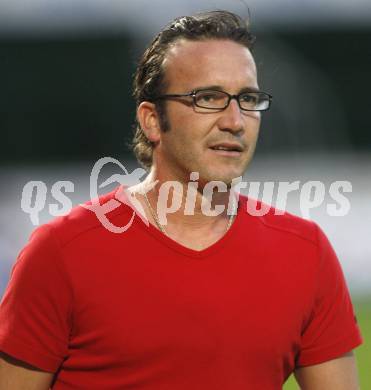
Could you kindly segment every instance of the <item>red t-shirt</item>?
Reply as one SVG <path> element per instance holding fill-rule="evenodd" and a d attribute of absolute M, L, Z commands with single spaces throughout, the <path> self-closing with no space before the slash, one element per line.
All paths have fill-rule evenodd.
<path fill-rule="evenodd" d="M 137 217 L 130 228 L 122 234 L 115 234 L 105 229 L 91 211 L 78 207 L 69 214 L 37 229 L 26 247 L 22 250 L 12 272 L 11 279 L 0 306 L 0 350 L 43 370 L 57 373 L 53 389 L 215 390 L 279 389 L 295 367 L 315 364 L 335 358 L 357 347 L 361 342 L 346 284 L 336 256 L 324 234 L 314 223 L 288 214 L 275 216 L 273 211 L 262 217 L 248 215 L 245 197 L 241 197 L 238 215 L 230 230 L 216 243 L 201 252 L 183 247 Z M 127 224 L 132 215 L 132 210 L 124 204 L 109 214 L 110 221 L 119 227 Z M 113 197 L 112 193 L 101 199 L 101 204 Z"/>

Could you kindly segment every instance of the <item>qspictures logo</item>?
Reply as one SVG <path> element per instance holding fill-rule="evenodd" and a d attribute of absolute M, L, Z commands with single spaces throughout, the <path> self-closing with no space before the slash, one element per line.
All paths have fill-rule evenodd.
<path fill-rule="evenodd" d="M 248 199 L 246 212 L 253 216 L 261 216 L 267 214 L 271 209 L 270 205 L 275 198 L 275 215 L 281 215 L 285 212 L 290 194 L 298 197 L 302 217 L 310 219 L 310 212 L 323 205 L 327 194 L 332 198 L 326 205 L 326 213 L 331 216 L 344 216 L 348 214 L 351 206 L 349 200 L 344 193 L 352 193 L 352 184 L 348 181 L 335 181 L 327 185 L 320 181 L 266 182 L 247 182 L 238 177 L 232 180 L 232 190 L 229 194 L 229 200 L 227 205 L 213 205 L 213 197 L 216 192 L 228 192 L 228 186 L 222 181 L 209 181 L 200 191 L 198 182 L 199 178 L 199 172 L 192 172 L 186 186 L 182 183 L 175 181 L 167 181 L 158 186 L 158 199 L 155 211 L 158 219 L 162 226 L 166 226 L 168 215 L 177 212 L 182 206 L 184 201 L 184 215 L 193 215 L 195 211 L 196 197 L 198 193 L 202 192 L 201 211 L 205 216 L 216 216 L 226 211 L 229 216 L 236 213 L 236 202 L 242 189 Z M 151 183 L 151 185 L 143 185 L 143 180 L 146 174 L 144 169 L 138 168 L 129 173 L 125 166 L 112 157 L 103 157 L 94 164 L 90 176 L 90 203 L 80 205 L 95 214 L 100 223 L 108 230 L 114 233 L 122 233 L 129 229 L 133 222 L 136 215 L 148 226 L 148 219 L 141 203 L 135 195 L 139 193 L 144 196 L 156 186 L 158 182 Z M 21 209 L 28 214 L 33 225 L 40 225 L 39 214 L 45 209 L 48 186 L 42 181 L 29 181 L 23 188 L 21 200 Z M 71 181 L 56 181 L 50 188 L 50 193 L 57 203 L 48 204 L 48 211 L 51 216 L 59 216 L 68 214 L 72 208 L 72 201 L 66 194 L 74 192 L 75 184 Z M 128 205 L 132 210 L 131 218 L 125 226 L 115 226 L 106 215 L 123 204 Z M 101 205 L 98 190 L 116 182 L 121 185 L 113 198 Z M 98 186 L 98 180 L 102 170 L 107 164 L 112 164 L 119 168 L 121 173 L 112 175 Z M 261 198 L 264 203 L 259 205 L 255 200 Z M 135 192 L 130 189 L 135 186 Z M 178 196 L 174 197 L 175 192 Z"/>

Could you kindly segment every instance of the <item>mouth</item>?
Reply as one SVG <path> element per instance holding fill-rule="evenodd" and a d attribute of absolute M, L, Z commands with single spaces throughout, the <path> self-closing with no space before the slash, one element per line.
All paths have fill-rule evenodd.
<path fill-rule="evenodd" d="M 243 148 L 240 144 L 228 143 L 219 143 L 208 148 L 211 150 L 215 153 L 221 156 L 232 157 L 239 157 L 242 153 L 244 149 Z"/>

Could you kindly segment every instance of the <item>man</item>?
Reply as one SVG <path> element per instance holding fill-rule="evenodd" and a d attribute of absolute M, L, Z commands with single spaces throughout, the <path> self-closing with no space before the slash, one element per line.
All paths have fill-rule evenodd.
<path fill-rule="evenodd" d="M 255 63 L 251 53 L 253 38 L 242 20 L 231 12 L 217 11 L 176 19 L 158 35 L 142 57 L 134 80 L 138 126 L 133 147 L 140 162 L 150 170 L 143 184 L 129 188 L 150 223 L 147 227 L 141 218 L 135 218 L 130 228 L 121 235 L 107 231 L 89 210 L 78 207 L 69 216 L 57 219 L 37 230 L 17 261 L 0 309 L 0 349 L 3 353 L 0 368 L 0 389 L 135 389 L 234 389 L 279 389 L 293 371 L 302 389 L 350 390 L 358 388 L 356 368 L 352 350 L 361 342 L 347 288 L 337 259 L 325 236 L 315 224 L 287 214 L 275 215 L 273 210 L 261 217 L 249 214 L 246 197 L 236 198 L 232 188 L 232 180 L 242 175 L 253 155 L 259 131 L 261 112 L 269 108 L 271 96 L 259 90 Z M 117 226 L 124 226 L 132 217 L 132 209 L 124 201 L 122 206 L 107 215 Z M 101 204 L 123 195 L 122 188 L 101 198 Z M 170 204 L 179 205 L 163 221 L 160 217 Z"/>

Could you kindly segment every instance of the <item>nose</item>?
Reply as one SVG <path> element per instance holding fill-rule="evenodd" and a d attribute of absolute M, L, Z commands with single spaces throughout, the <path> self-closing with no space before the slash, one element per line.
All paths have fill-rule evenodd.
<path fill-rule="evenodd" d="M 227 108 L 220 112 L 220 116 L 218 122 L 219 129 L 224 131 L 228 131 L 236 133 L 243 131 L 244 127 L 244 118 L 237 101 L 235 98 L 232 98 Z"/>

